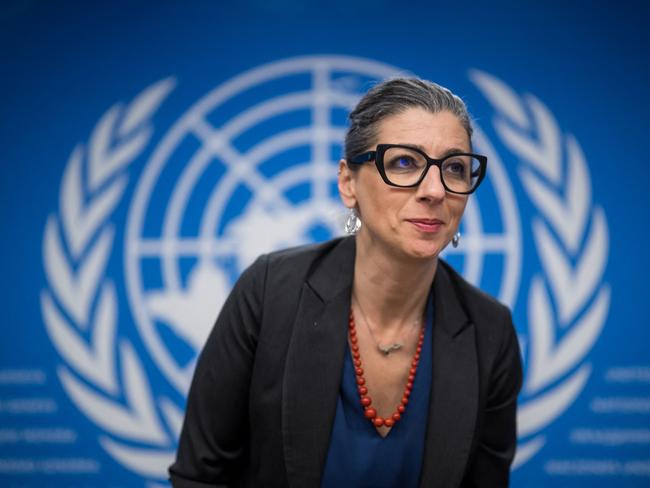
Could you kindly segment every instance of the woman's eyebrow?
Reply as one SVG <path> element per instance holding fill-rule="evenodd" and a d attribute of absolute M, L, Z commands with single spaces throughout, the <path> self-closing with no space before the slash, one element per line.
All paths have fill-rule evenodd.
<path fill-rule="evenodd" d="M 441 157 L 443 158 L 453 154 L 462 153 L 467 153 L 470 151 L 467 149 L 465 149 L 454 147 L 446 149 L 443 153 Z M 424 147 L 418 144 L 408 143 L 399 143 L 400 146 L 408 147 L 412 148 L 417 149 L 428 155 L 428 154 Z"/>
<path fill-rule="evenodd" d="M 397 143 L 398 145 L 411 148 L 417 149 L 421 151 L 426 153 L 424 147 L 418 144 L 408 143 Z"/>
<path fill-rule="evenodd" d="M 449 155 L 460 153 L 468 153 L 469 151 L 468 149 L 454 148 L 450 148 L 443 152 L 443 157 L 445 157 Z"/>

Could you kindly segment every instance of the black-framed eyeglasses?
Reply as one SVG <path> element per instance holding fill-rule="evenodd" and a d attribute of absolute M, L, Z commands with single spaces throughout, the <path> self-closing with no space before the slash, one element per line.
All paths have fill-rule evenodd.
<path fill-rule="evenodd" d="M 374 160 L 376 166 L 384 182 L 389 185 L 397 187 L 417 187 L 425 177 L 430 167 L 434 165 L 439 168 L 443 186 L 449 192 L 459 194 L 469 194 L 475 191 L 485 176 L 487 164 L 487 157 L 482 155 L 467 153 L 456 153 L 450 154 L 441 159 L 433 159 L 421 150 L 412 146 L 395 144 L 378 144 L 375 151 L 366 152 L 351 158 L 350 163 L 355 164 L 363 164 Z"/>

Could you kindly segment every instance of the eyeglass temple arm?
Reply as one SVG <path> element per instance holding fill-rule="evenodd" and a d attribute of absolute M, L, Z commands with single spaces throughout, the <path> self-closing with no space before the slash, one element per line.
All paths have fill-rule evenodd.
<path fill-rule="evenodd" d="M 370 151 L 356 156 L 350 159 L 350 163 L 357 164 L 361 164 L 374 160 L 376 157 L 376 151 Z"/>

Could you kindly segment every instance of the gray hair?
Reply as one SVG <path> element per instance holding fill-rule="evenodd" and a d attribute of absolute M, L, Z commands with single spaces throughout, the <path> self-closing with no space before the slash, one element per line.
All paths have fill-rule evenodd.
<path fill-rule="evenodd" d="M 377 141 L 378 124 L 386 117 L 403 112 L 409 108 L 420 107 L 432 113 L 448 111 L 455 115 L 465 129 L 471 142 L 472 130 L 470 116 L 462 99 L 444 87 L 429 81 L 417 78 L 398 77 L 384 81 L 374 86 L 363 96 L 349 116 L 350 126 L 346 134 L 344 156 L 350 168 L 355 169 L 360 166 L 349 164 L 350 159 L 365 151 Z"/>

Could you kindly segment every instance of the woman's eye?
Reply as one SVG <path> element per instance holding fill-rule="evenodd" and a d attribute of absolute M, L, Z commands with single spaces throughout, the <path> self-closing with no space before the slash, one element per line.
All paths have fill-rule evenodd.
<path fill-rule="evenodd" d="M 400 167 L 405 167 L 403 168 L 409 167 L 413 165 L 413 159 L 409 157 L 402 157 L 398 159 L 397 164 Z"/>
<path fill-rule="evenodd" d="M 461 161 L 448 161 L 444 166 L 444 172 L 455 177 L 462 178 L 466 177 L 466 165 Z"/>
<path fill-rule="evenodd" d="M 389 163 L 388 168 L 398 170 L 411 169 L 416 167 L 416 162 L 413 157 L 406 155 L 400 156 L 392 158 Z"/>

